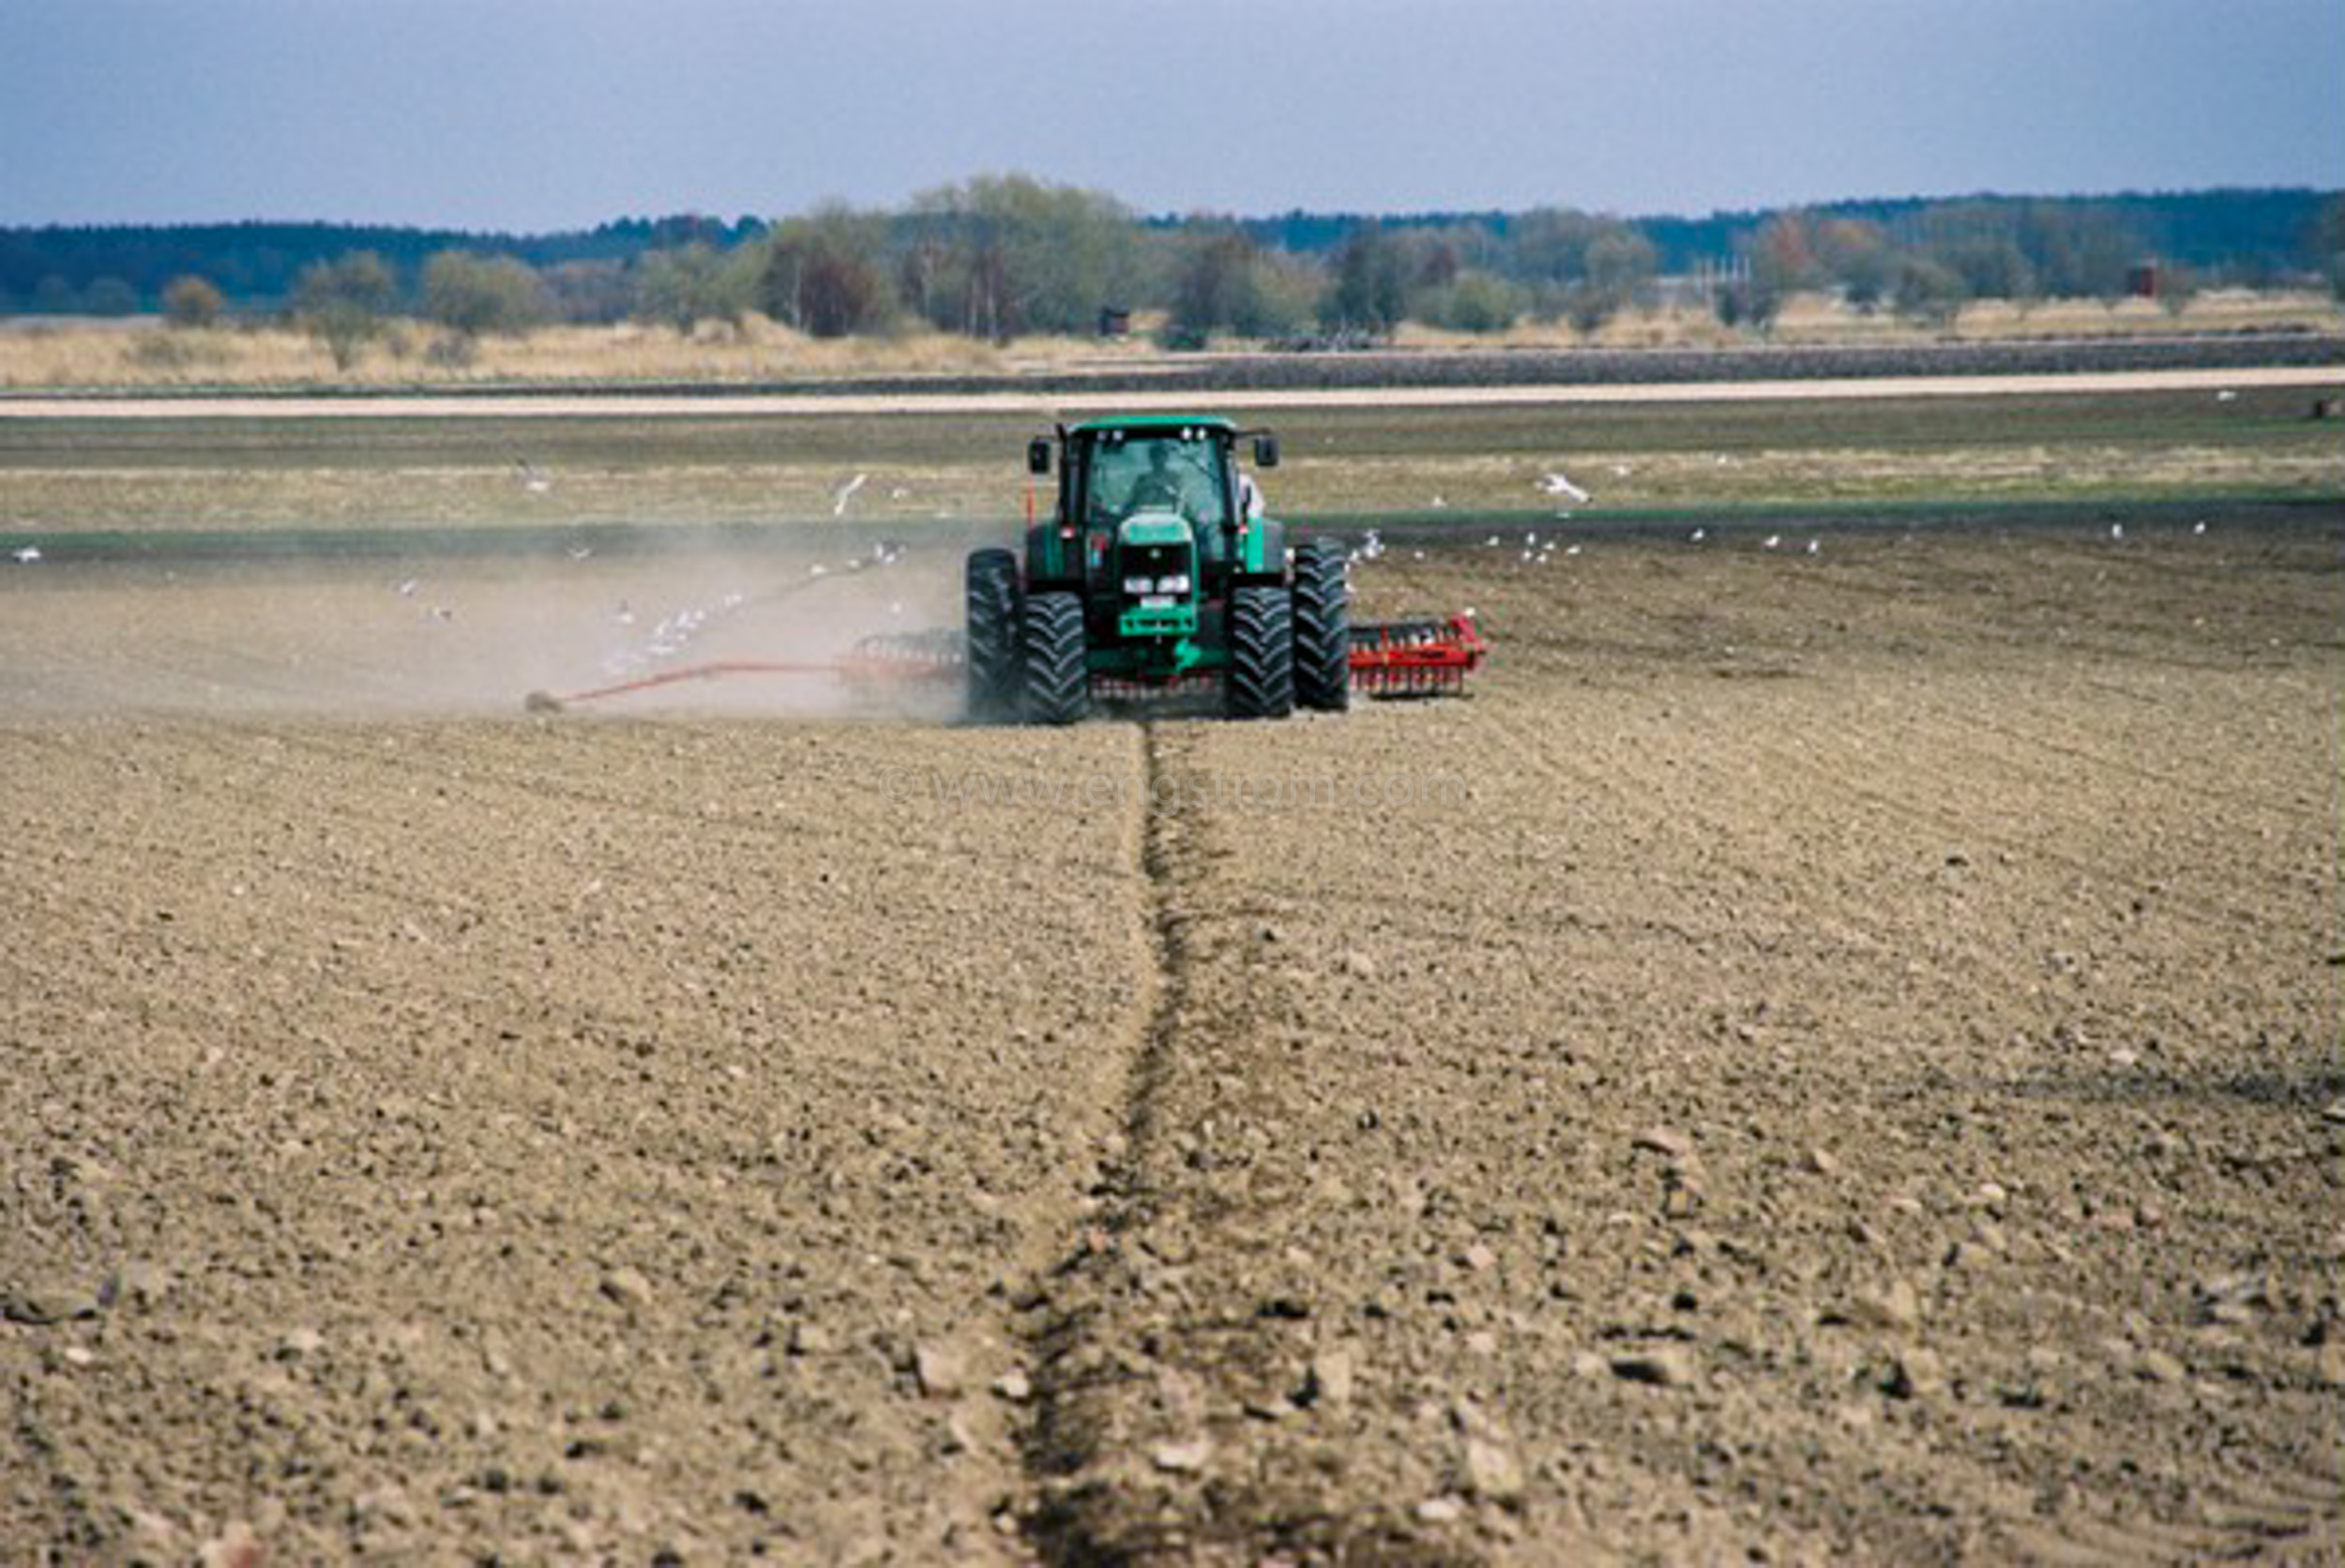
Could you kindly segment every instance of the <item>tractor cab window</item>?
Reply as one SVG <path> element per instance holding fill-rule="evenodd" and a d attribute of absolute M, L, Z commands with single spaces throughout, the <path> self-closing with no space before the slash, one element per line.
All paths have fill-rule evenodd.
<path fill-rule="evenodd" d="M 1110 431 L 1100 436 L 1092 447 L 1087 486 L 1089 517 L 1093 521 L 1118 522 L 1142 512 L 1176 512 L 1209 537 L 1226 525 L 1228 505 L 1224 456 L 1221 445 L 1203 431 L 1168 430 L 1162 434 Z"/>

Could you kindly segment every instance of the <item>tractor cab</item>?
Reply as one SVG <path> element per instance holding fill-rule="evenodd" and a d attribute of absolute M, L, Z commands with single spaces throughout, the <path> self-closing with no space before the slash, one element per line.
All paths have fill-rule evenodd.
<path fill-rule="evenodd" d="M 1235 445 L 1241 433 L 1224 419 L 1174 416 L 1136 416 L 1060 428 L 1055 445 L 1060 452 L 1055 516 L 1029 538 L 1029 570 L 1039 563 L 1046 577 L 1080 580 L 1093 602 L 1112 596 L 1155 600 L 1170 596 L 1185 604 L 1224 595 L 1233 565 L 1261 564 L 1263 540 L 1248 536 L 1262 524 L 1243 512 Z M 1029 470 L 1037 475 L 1051 473 L 1054 442 L 1039 437 L 1029 445 Z M 1256 466 L 1273 467 L 1278 460 L 1276 438 L 1260 431 L 1253 442 Z"/>
<path fill-rule="evenodd" d="M 1091 522 L 1123 523 L 1143 514 L 1172 514 L 1188 522 L 1199 535 L 1201 547 L 1215 550 L 1235 505 L 1230 432 L 1194 425 L 1162 430 L 1112 428 L 1097 431 L 1076 448 L 1081 512 Z"/>

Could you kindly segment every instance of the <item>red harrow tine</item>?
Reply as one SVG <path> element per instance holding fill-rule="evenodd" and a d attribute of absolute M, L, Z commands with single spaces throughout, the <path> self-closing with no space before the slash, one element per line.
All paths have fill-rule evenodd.
<path fill-rule="evenodd" d="M 1349 664 L 1351 683 L 1355 689 L 1381 695 L 1431 695 L 1461 691 L 1467 675 L 1481 665 L 1489 651 L 1471 616 L 1460 614 L 1443 619 L 1430 618 L 1353 626 Z"/>
<path fill-rule="evenodd" d="M 597 688 L 566 693 L 532 691 L 523 705 L 532 713 L 557 713 L 568 707 L 671 686 L 744 676 L 827 677 L 860 691 L 949 685 L 961 679 L 964 657 L 961 633 L 949 632 L 873 635 L 860 639 L 844 656 L 828 659 L 791 660 L 721 660 L 668 670 Z"/>
<path fill-rule="evenodd" d="M 951 685 L 961 679 L 965 659 L 963 638 L 957 630 L 866 636 L 858 641 L 846 657 L 839 662 L 835 671 L 849 686 L 861 688 Z"/>

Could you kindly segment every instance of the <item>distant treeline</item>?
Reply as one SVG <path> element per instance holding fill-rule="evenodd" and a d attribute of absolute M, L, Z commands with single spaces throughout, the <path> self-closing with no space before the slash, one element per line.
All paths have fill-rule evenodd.
<path fill-rule="evenodd" d="M 915 322 L 989 339 L 1119 328 L 1135 309 L 1161 315 L 1168 343 L 1195 346 L 1220 333 L 1309 342 L 1372 339 L 1406 319 L 1474 333 L 1502 330 L 1521 319 L 1566 320 L 1583 331 L 1666 294 L 1704 305 L 1728 323 L 1763 328 L 1793 292 L 1829 290 L 1859 308 L 1944 321 L 1972 298 L 2103 297 L 2151 292 L 2176 307 L 2205 284 L 2345 284 L 2345 195 L 2308 189 L 1844 202 L 1802 208 L 1626 219 L 1561 208 L 1386 216 L 1293 213 L 1272 218 L 1144 217 L 1110 195 L 1012 175 L 975 178 L 884 209 L 832 204 L 782 219 L 628 219 L 584 232 L 537 235 L 320 224 L 0 228 L 0 312 L 114 314 L 160 309 L 181 325 L 283 314 L 354 352 L 386 315 L 415 314 L 466 337 L 563 322 L 656 321 L 682 327 L 759 312 L 820 337 L 886 331 Z"/>
<path fill-rule="evenodd" d="M 250 221 L 198 225 L 67 226 L 0 228 L 0 310 L 52 313 L 87 310 L 92 289 L 115 304 L 126 289 L 137 309 L 158 309 L 171 281 L 189 276 L 205 279 L 236 307 L 250 310 L 280 309 L 291 302 L 301 272 L 308 264 L 362 251 L 377 254 L 412 281 L 433 254 L 453 250 L 510 257 L 543 270 L 572 264 L 625 264 L 650 251 L 700 243 L 726 249 L 764 232 L 765 222 L 746 217 L 730 223 L 706 217 L 619 219 L 589 231 L 534 235 L 368 225 Z"/>
<path fill-rule="evenodd" d="M 1662 272 L 1681 275 L 1745 253 L 1764 224 L 1790 209 L 1819 220 L 1844 219 L 1870 223 L 1907 244 L 1918 243 L 1951 216 L 1996 223 L 2028 219 L 2113 229 L 2132 258 L 2186 265 L 2249 285 L 2301 278 L 2323 260 L 2312 248 L 2322 207 L 2337 194 L 2303 188 L 2228 189 L 2047 198 L 1993 196 L 1850 200 L 1801 208 L 1717 212 L 1702 218 L 1648 217 L 1631 222 L 1655 247 Z M 1240 227 L 1260 244 L 1302 253 L 1331 251 L 1359 227 L 1372 222 L 1390 230 L 1475 225 L 1503 236 L 1523 215 L 1493 211 L 1393 217 L 1295 212 L 1240 221 Z M 1181 219 L 1161 219 L 1157 225 L 1177 225 Z"/>

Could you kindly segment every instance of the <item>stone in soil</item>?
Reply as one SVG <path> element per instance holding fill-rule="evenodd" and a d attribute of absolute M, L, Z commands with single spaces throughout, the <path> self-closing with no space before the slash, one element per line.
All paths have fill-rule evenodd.
<path fill-rule="evenodd" d="M 1510 1452 L 1497 1443 L 1479 1438 L 1469 1438 L 1464 1444 L 1464 1469 L 1468 1487 L 1476 1498 L 1505 1504 L 1520 1500 L 1524 1486 L 1520 1468 Z"/>
<path fill-rule="evenodd" d="M 966 1381 L 966 1359 L 955 1347 L 932 1340 L 916 1346 L 914 1356 L 914 1369 L 922 1393 L 930 1398 L 944 1399 L 959 1396 Z"/>
<path fill-rule="evenodd" d="M 1615 1376 L 1625 1380 L 1664 1387 L 1683 1387 L 1693 1383 L 1696 1376 L 1696 1363 L 1690 1351 L 1681 1346 L 1663 1346 L 1614 1355 L 1609 1366 Z"/>
<path fill-rule="evenodd" d="M 1935 1352 L 1925 1348 L 1915 1347 L 1901 1352 L 1894 1363 L 1884 1387 L 1894 1397 L 1909 1400 L 1930 1397 L 1945 1392 L 1946 1380 L 1943 1364 Z"/>
<path fill-rule="evenodd" d="M 1157 1468 L 1170 1473 L 1195 1473 L 1204 1469 L 1213 1455 L 1213 1446 L 1209 1439 L 1201 1436 L 1188 1440 L 1160 1442 L 1152 1449 L 1152 1459 Z"/>
<path fill-rule="evenodd" d="M 1355 1370 L 1353 1353 L 1347 1349 L 1339 1347 L 1323 1350 L 1312 1358 L 1304 1391 L 1306 1403 L 1314 1407 L 1334 1410 L 1342 1408 L 1351 1402 L 1354 1391 Z"/>

